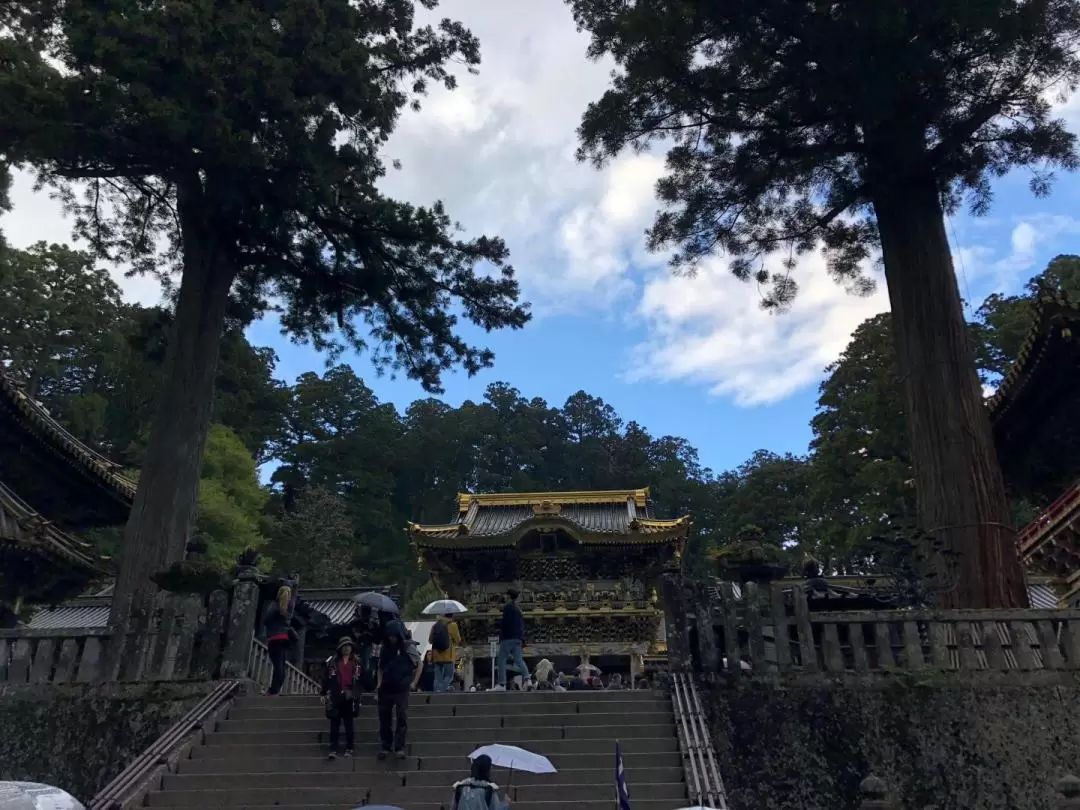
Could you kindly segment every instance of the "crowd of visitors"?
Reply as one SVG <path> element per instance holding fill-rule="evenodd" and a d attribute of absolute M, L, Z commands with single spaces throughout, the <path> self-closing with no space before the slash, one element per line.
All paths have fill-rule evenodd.
<path fill-rule="evenodd" d="M 330 758 L 354 755 L 356 719 L 362 694 L 373 694 L 377 706 L 380 759 L 393 755 L 405 758 L 408 724 L 409 694 L 414 691 L 445 692 L 465 688 L 455 674 L 455 663 L 463 640 L 453 614 L 439 615 L 428 633 L 428 649 L 421 658 L 419 645 L 395 612 L 359 603 L 345 634 L 339 638 L 334 655 L 326 661 L 322 676 L 322 697 L 330 727 Z M 493 691 L 517 690 L 564 691 L 626 688 L 619 673 L 604 678 L 597 668 L 584 665 L 571 675 L 556 671 L 550 660 L 542 659 L 531 674 L 524 659 L 525 621 L 518 603 L 518 590 L 509 589 L 502 613 Z M 273 669 L 268 695 L 277 695 L 283 685 L 288 651 L 296 636 L 289 621 L 296 598 L 295 589 L 283 585 L 264 617 L 265 636 Z M 472 685 L 470 691 L 480 691 L 484 687 Z"/>

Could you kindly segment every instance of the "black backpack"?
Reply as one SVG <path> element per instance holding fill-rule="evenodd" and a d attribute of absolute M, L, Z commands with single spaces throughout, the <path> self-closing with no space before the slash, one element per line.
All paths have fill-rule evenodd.
<path fill-rule="evenodd" d="M 440 652 L 444 652 L 450 649 L 451 645 L 450 635 L 446 624 L 440 621 L 435 624 L 431 632 L 431 642 L 433 650 Z"/>

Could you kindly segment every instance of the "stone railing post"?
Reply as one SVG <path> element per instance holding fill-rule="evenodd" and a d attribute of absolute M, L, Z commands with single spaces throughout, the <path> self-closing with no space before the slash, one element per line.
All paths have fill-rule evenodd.
<path fill-rule="evenodd" d="M 1056 810 L 1080 810 L 1080 779 L 1074 775 L 1068 774 L 1058 780 L 1056 787 L 1057 797 L 1055 806 Z"/>
<path fill-rule="evenodd" d="M 257 582 L 241 580 L 234 584 L 219 677 L 223 679 L 237 679 L 247 677 L 251 650 L 252 639 L 255 628 L 259 597 L 259 588 Z"/>
<path fill-rule="evenodd" d="M 681 573 L 677 570 L 666 570 L 662 575 L 661 598 L 664 612 L 667 652 L 670 671 L 675 672 L 691 669 L 689 641 L 687 631 L 687 613 Z"/>
<path fill-rule="evenodd" d="M 897 806 L 889 799 L 887 785 L 882 779 L 870 773 L 859 785 L 859 790 L 861 797 L 861 802 L 858 810 L 897 810 Z"/>

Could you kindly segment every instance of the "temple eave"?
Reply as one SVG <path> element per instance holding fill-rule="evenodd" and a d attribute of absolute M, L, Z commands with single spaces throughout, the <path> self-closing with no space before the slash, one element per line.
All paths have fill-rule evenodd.
<path fill-rule="evenodd" d="M 414 529 L 411 533 L 414 544 L 421 550 L 458 550 L 462 551 L 508 549 L 515 548 L 518 542 L 517 534 L 482 536 L 445 532 L 428 532 Z M 610 534 L 578 532 L 580 542 L 583 547 L 662 546 L 677 543 L 685 539 L 687 532 L 683 525 L 671 527 L 653 527 L 645 531 L 622 534 Z"/>

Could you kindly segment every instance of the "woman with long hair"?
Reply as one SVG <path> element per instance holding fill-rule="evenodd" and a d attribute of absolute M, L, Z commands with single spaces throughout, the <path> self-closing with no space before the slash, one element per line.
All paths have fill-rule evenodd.
<path fill-rule="evenodd" d="M 273 696 L 279 694 L 284 682 L 287 656 L 291 643 L 291 638 L 289 626 L 291 617 L 292 589 L 287 586 L 281 586 L 278 590 L 274 601 L 267 612 L 264 624 L 267 646 L 272 666 L 272 678 L 267 694 Z"/>

